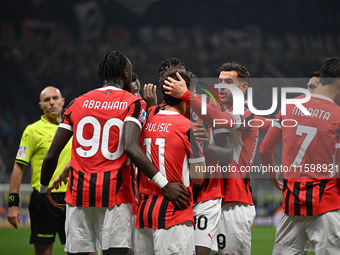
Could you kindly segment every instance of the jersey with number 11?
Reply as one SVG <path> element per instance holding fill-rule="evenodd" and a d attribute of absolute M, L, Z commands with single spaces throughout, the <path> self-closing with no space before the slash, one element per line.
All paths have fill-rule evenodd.
<path fill-rule="evenodd" d="M 132 202 L 130 167 L 127 161 L 127 156 L 123 152 L 122 139 L 124 122 L 129 121 L 133 121 L 141 128 L 144 122 L 146 114 L 145 110 L 146 106 L 144 101 L 128 92 L 114 87 L 109 86 L 93 90 L 73 100 L 65 110 L 64 117 L 60 127 L 73 131 L 73 137 L 71 167 L 68 190 L 67 191 L 65 201 L 72 205 L 87 207 L 110 207 L 116 204 L 127 202 Z"/>
<path fill-rule="evenodd" d="M 141 199 L 137 214 L 136 227 L 141 228 L 152 228 L 156 229 L 167 228 L 188 221 L 193 221 L 192 196 L 192 191 L 190 183 L 189 163 L 204 162 L 204 157 L 192 133 L 189 119 L 176 112 L 168 111 L 161 111 L 149 119 L 143 127 L 142 138 L 142 146 L 145 151 L 147 156 L 166 179 L 170 182 L 180 182 L 186 186 L 190 195 L 190 206 L 185 209 L 180 211 L 173 203 L 166 199 L 161 189 L 157 186 L 142 173 L 140 177 L 140 186 L 139 191 L 141 195 Z"/>

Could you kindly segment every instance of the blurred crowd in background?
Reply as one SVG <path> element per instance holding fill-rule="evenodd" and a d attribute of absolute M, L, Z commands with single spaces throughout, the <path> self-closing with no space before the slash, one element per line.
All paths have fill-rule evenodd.
<path fill-rule="evenodd" d="M 0 183 L 8 183 L 21 134 L 27 125 L 39 119 L 41 114 L 38 104 L 40 90 L 49 85 L 60 88 L 67 104 L 75 97 L 98 86 L 97 69 L 99 61 L 107 51 L 120 50 L 130 59 L 141 83 L 158 83 L 158 64 L 166 58 L 177 57 L 184 61 L 187 68 L 199 77 L 218 77 L 217 69 L 223 62 L 235 61 L 247 67 L 253 77 L 305 77 L 307 82 L 309 74 L 319 68 L 324 58 L 340 54 L 340 32 L 336 25 L 340 23 L 339 1 L 334 0 L 254 1 L 218 0 L 206 1 L 124 0 L 78 1 L 58 0 L 19 0 L 17 1 L 0 1 L 0 61 L 1 65 L 0 88 Z M 29 171 L 25 171 L 24 181 L 29 182 Z M 260 101 L 272 100 L 263 96 Z"/>

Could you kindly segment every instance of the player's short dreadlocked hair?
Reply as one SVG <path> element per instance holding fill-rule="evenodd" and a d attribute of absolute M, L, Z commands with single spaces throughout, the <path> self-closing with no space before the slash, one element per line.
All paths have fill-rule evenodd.
<path fill-rule="evenodd" d="M 126 69 L 128 61 L 126 57 L 122 52 L 118 51 L 112 51 L 106 53 L 102 61 L 100 62 L 98 70 L 98 77 L 101 83 L 104 84 L 106 80 L 107 81 L 114 81 L 118 80 L 122 78 L 124 74 L 124 70 Z"/>
<path fill-rule="evenodd" d="M 340 77 L 340 58 L 338 57 L 330 57 L 325 60 L 320 70 L 320 81 L 321 85 L 327 85 L 331 84 Z"/>
<path fill-rule="evenodd" d="M 159 83 L 163 95 L 164 101 L 167 105 L 174 106 L 178 105 L 182 100 L 180 98 L 176 98 L 171 96 L 164 93 L 166 90 L 163 88 L 164 82 L 168 77 L 170 77 L 176 80 L 178 80 L 176 73 L 178 72 L 185 81 L 188 89 L 190 89 L 190 86 L 195 86 L 196 84 L 196 76 L 192 72 L 179 70 L 178 69 L 175 69 L 164 72 L 161 77 Z"/>

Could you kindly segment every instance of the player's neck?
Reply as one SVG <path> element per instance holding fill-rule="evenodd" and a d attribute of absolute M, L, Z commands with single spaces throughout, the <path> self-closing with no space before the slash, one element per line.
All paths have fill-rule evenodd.
<path fill-rule="evenodd" d="M 185 108 L 180 106 L 181 105 L 172 106 L 166 105 L 164 110 L 169 111 L 176 112 L 182 115 L 185 115 Z"/>
<path fill-rule="evenodd" d="M 111 86 L 116 87 L 122 89 L 123 87 L 123 82 L 121 81 L 106 81 L 103 86 L 104 87 Z"/>
<path fill-rule="evenodd" d="M 317 90 L 313 93 L 318 94 L 327 97 L 334 101 L 336 101 L 337 98 L 336 97 L 339 92 L 337 86 L 330 85 L 326 85 L 322 86 L 322 85 L 317 88 Z"/>

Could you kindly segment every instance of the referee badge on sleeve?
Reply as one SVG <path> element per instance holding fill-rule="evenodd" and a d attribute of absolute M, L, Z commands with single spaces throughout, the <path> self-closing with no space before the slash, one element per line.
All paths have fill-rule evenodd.
<path fill-rule="evenodd" d="M 25 146 L 19 146 L 18 152 L 17 153 L 17 157 L 15 158 L 24 159 L 27 151 L 27 147 Z"/>

